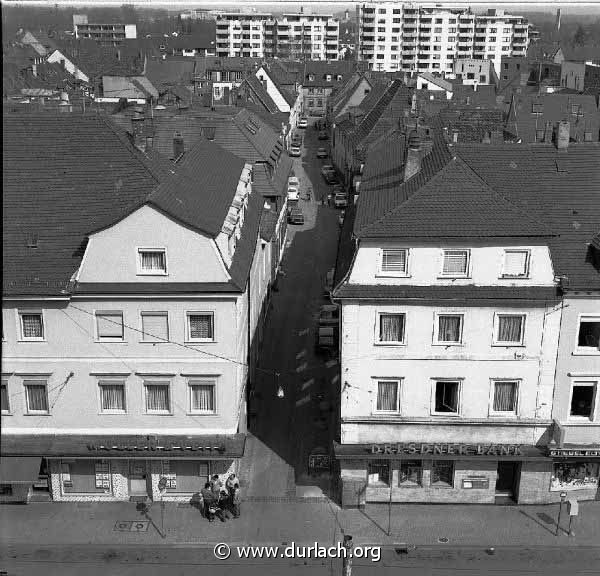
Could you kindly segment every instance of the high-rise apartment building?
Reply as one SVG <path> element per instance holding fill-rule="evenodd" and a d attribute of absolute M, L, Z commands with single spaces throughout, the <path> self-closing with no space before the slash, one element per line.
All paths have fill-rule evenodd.
<path fill-rule="evenodd" d="M 92 39 L 101 44 L 106 45 L 118 45 L 126 39 L 137 39 L 137 29 L 135 24 L 113 23 L 89 23 L 87 15 L 73 15 L 73 29 L 75 37 L 79 39 Z"/>
<path fill-rule="evenodd" d="M 258 13 L 242 14 L 238 13 L 217 14 L 216 47 L 216 56 L 280 57 L 280 58 L 326 60 L 338 60 L 339 38 L 339 22 L 332 15 L 294 14 L 288 14 L 275 18 L 272 14 Z"/>
<path fill-rule="evenodd" d="M 469 9 L 398 3 L 380 3 L 364 4 L 357 6 L 357 17 L 359 25 L 358 56 L 360 60 L 367 61 L 373 70 L 391 71 L 452 73 L 454 59 L 462 58 L 491 59 L 498 74 L 501 56 L 524 56 L 527 50 L 529 25 L 524 17 L 507 15 L 501 10 L 492 9 L 483 15 L 473 14 Z"/>

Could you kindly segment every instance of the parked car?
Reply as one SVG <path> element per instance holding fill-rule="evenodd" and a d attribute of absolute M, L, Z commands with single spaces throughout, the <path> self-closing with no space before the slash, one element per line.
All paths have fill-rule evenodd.
<path fill-rule="evenodd" d="M 338 172 L 332 171 L 334 172 L 329 172 L 325 177 L 327 184 L 331 185 L 335 185 L 340 183 L 337 173 Z"/>
<path fill-rule="evenodd" d="M 299 181 L 298 177 L 294 176 L 290 176 L 288 179 L 288 186 L 299 188 Z"/>
<path fill-rule="evenodd" d="M 318 137 L 319 140 L 326 140 L 328 139 L 328 135 L 326 131 L 323 130 L 319 132 Z"/>
<path fill-rule="evenodd" d="M 327 272 L 325 279 L 324 290 L 324 294 L 328 297 L 330 296 L 331 292 L 333 289 L 335 271 L 334 267 Z"/>
<path fill-rule="evenodd" d="M 332 193 L 334 194 L 344 192 L 343 188 L 341 184 L 335 184 L 332 189 Z"/>
<path fill-rule="evenodd" d="M 317 158 L 327 158 L 328 154 L 327 150 L 325 148 L 321 147 L 322 148 L 318 148 L 316 154 Z"/>
<path fill-rule="evenodd" d="M 338 347 L 338 326 L 319 326 L 317 333 L 316 343 L 315 344 L 317 352 L 325 352 L 332 353 L 337 351 Z"/>
<path fill-rule="evenodd" d="M 334 206 L 337 208 L 346 208 L 348 203 L 347 193 L 343 192 L 339 192 L 335 194 L 334 199 Z"/>
<path fill-rule="evenodd" d="M 301 155 L 301 148 L 298 146 L 292 144 L 289 151 L 289 156 L 292 157 L 300 157 Z"/>
<path fill-rule="evenodd" d="M 338 305 L 332 304 L 325 304 L 320 307 L 319 318 L 319 326 L 330 325 L 337 326 L 339 321 L 339 309 Z"/>
<path fill-rule="evenodd" d="M 288 201 L 291 200 L 299 200 L 299 191 L 298 187 L 294 186 L 288 186 L 287 193 Z"/>
<path fill-rule="evenodd" d="M 305 118 L 301 118 L 298 123 L 298 128 L 305 129 L 308 127 L 308 120 Z"/>
<path fill-rule="evenodd" d="M 304 216 L 301 209 L 298 207 L 294 207 L 289 210 L 288 215 L 288 223 L 293 224 L 297 224 L 301 225 L 304 224 Z"/>

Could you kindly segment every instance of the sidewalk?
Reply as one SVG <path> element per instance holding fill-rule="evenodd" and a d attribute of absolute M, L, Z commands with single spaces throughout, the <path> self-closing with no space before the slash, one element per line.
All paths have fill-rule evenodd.
<path fill-rule="evenodd" d="M 133 503 L 33 503 L 25 506 L 3 505 L 0 516 L 0 539 L 4 545 L 30 542 L 42 546 L 67 544 L 124 545 L 210 545 L 220 542 L 232 544 L 277 544 L 287 543 L 310 544 L 317 542 L 323 545 L 341 540 L 343 533 L 351 534 L 356 544 L 374 544 L 389 545 L 399 543 L 418 546 L 494 546 L 545 547 L 568 546 L 600 546 L 600 502 L 580 503 L 580 514 L 574 527 L 575 537 L 570 537 L 564 532 L 554 536 L 559 506 L 416 505 L 393 505 L 391 537 L 386 534 L 388 527 L 388 507 L 384 505 L 370 505 L 364 510 L 343 510 L 328 501 L 281 499 L 277 501 L 249 501 L 243 503 L 241 518 L 209 524 L 196 509 L 186 505 L 165 502 L 164 527 L 166 538 L 162 538 L 152 523 L 161 528 L 161 503 L 154 503 L 148 515 L 150 521 L 145 532 L 146 520 Z M 131 527 L 143 530 L 136 532 L 115 530 L 117 525 L 126 529 L 133 520 Z M 566 529 L 569 519 L 564 507 L 561 525 Z"/>

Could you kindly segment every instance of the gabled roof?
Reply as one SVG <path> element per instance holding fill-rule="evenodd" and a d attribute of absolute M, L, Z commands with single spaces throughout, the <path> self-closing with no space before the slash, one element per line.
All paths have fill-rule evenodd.
<path fill-rule="evenodd" d="M 114 98 L 128 98 L 132 99 L 136 98 L 141 99 L 158 98 L 158 92 L 154 86 L 143 76 L 133 76 L 129 77 L 115 76 L 102 76 L 103 93 L 105 97 Z"/>
<path fill-rule="evenodd" d="M 367 82 L 371 86 L 370 80 L 361 72 L 357 71 L 352 76 L 350 80 L 345 85 L 334 91 L 330 99 L 333 116 L 337 116 L 354 94 L 357 89 L 363 81 Z"/>
<path fill-rule="evenodd" d="M 352 74 L 357 67 L 357 63 L 351 61 L 341 60 L 335 61 L 329 60 L 325 61 L 315 60 L 306 60 L 302 83 L 303 87 L 333 87 L 340 86 L 349 80 Z M 341 74 L 341 80 L 336 79 Z M 331 77 L 327 81 L 327 75 Z"/>
<path fill-rule="evenodd" d="M 453 92 L 453 84 L 445 79 L 435 75 L 429 72 L 420 72 L 418 76 L 439 87 L 449 92 Z"/>
<path fill-rule="evenodd" d="M 148 60 L 146 67 L 146 76 L 151 83 L 160 91 L 165 86 L 171 86 L 179 84 L 190 85 L 193 83 L 193 79 L 195 63 L 194 59 L 178 60 L 172 59 L 164 60 L 160 59 L 158 60 Z"/>
<path fill-rule="evenodd" d="M 259 79 L 254 74 L 250 74 L 241 82 L 240 89 L 245 85 L 253 93 L 255 97 L 265 108 L 269 113 L 275 113 L 279 111 L 279 109 Z"/>

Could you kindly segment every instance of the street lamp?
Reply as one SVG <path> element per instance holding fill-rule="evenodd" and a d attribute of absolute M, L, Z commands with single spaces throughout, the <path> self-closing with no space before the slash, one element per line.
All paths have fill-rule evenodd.
<path fill-rule="evenodd" d="M 165 538 L 164 525 L 164 502 L 163 497 L 166 492 L 167 484 L 167 478 L 162 475 L 159 479 L 158 486 L 161 502 L 161 527 L 162 537 Z"/>

